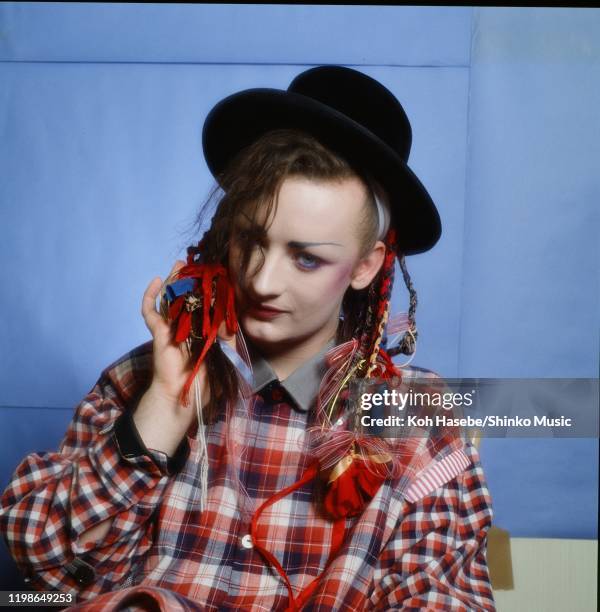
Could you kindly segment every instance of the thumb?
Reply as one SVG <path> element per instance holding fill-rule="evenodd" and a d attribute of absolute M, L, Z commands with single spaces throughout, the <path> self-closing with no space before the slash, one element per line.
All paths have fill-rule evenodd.
<path fill-rule="evenodd" d="M 150 332 L 154 335 L 162 322 L 162 318 L 156 308 L 156 299 L 160 291 L 162 283 L 160 277 L 155 277 L 148 285 L 144 293 L 142 300 L 141 313 Z"/>

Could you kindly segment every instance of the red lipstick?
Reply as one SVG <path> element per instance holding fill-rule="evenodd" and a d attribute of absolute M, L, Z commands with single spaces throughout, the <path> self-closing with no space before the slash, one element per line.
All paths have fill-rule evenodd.
<path fill-rule="evenodd" d="M 286 312 L 282 310 L 266 304 L 253 304 L 248 308 L 247 313 L 252 317 L 260 319 L 267 320 L 274 318 L 279 315 Z"/>

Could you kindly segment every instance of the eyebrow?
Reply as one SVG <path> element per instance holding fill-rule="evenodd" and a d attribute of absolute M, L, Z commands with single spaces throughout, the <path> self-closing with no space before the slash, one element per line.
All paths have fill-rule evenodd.
<path fill-rule="evenodd" d="M 289 247 L 295 249 L 304 249 L 308 247 L 312 247 L 325 245 L 329 245 L 342 247 L 343 245 L 339 243 L 333 242 L 321 242 L 299 241 L 289 241 L 288 244 Z M 258 228 L 259 226 L 253 222 L 251 218 L 242 210 L 241 213 L 246 219 L 252 223 L 252 227 Z"/>
<path fill-rule="evenodd" d="M 316 246 L 325 245 L 344 246 L 339 243 L 331 242 L 309 242 L 291 241 L 287 244 L 292 248 L 299 249 L 303 249 L 308 247 L 312 247 Z"/>

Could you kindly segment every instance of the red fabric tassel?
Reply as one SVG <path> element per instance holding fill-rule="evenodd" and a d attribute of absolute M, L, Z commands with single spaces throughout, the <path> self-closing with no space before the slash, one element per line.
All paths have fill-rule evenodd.
<path fill-rule="evenodd" d="M 188 263 L 177 271 L 175 275 L 175 279 L 191 278 L 195 279 L 193 295 L 202 300 L 201 330 L 193 329 L 193 320 L 192 313 L 186 306 L 186 299 L 189 294 L 179 296 L 169 305 L 168 312 L 169 320 L 173 322 L 176 330 L 175 341 L 179 343 L 184 342 L 192 335 L 203 339 L 204 343 L 201 353 L 195 364 L 184 386 L 180 399 L 183 405 L 189 405 L 189 391 L 193 381 L 208 351 L 216 339 L 219 327 L 225 322 L 228 333 L 235 334 L 238 330 L 238 323 L 235 311 L 235 294 L 226 269 L 223 265 L 216 263 L 194 263 L 192 259 L 188 257 Z"/>
<path fill-rule="evenodd" d="M 184 342 L 188 337 L 190 333 L 192 324 L 191 312 L 183 309 L 179 316 L 176 333 L 175 340 L 178 343 Z"/>
<path fill-rule="evenodd" d="M 174 320 L 180 315 L 181 311 L 185 304 L 185 300 L 184 296 L 180 296 L 174 300 L 169 307 L 169 319 Z"/>

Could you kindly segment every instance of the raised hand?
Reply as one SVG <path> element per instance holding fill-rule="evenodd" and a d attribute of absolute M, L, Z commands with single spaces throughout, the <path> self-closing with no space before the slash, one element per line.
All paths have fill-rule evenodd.
<path fill-rule="evenodd" d="M 182 406 L 179 401 L 180 394 L 191 371 L 192 366 L 185 346 L 174 343 L 174 330 L 157 309 L 156 302 L 163 282 L 159 276 L 150 282 L 143 295 L 141 311 L 146 325 L 153 336 L 153 374 L 152 383 L 140 401 L 133 417 L 137 429 L 147 447 L 162 451 L 171 456 L 174 452 L 197 415 L 192 406 Z M 206 375 L 206 367 L 203 362 L 198 373 L 201 381 L 202 400 L 204 404 L 209 400 L 209 387 Z M 171 270 L 170 275 L 186 264 L 182 261 L 177 261 Z"/>

